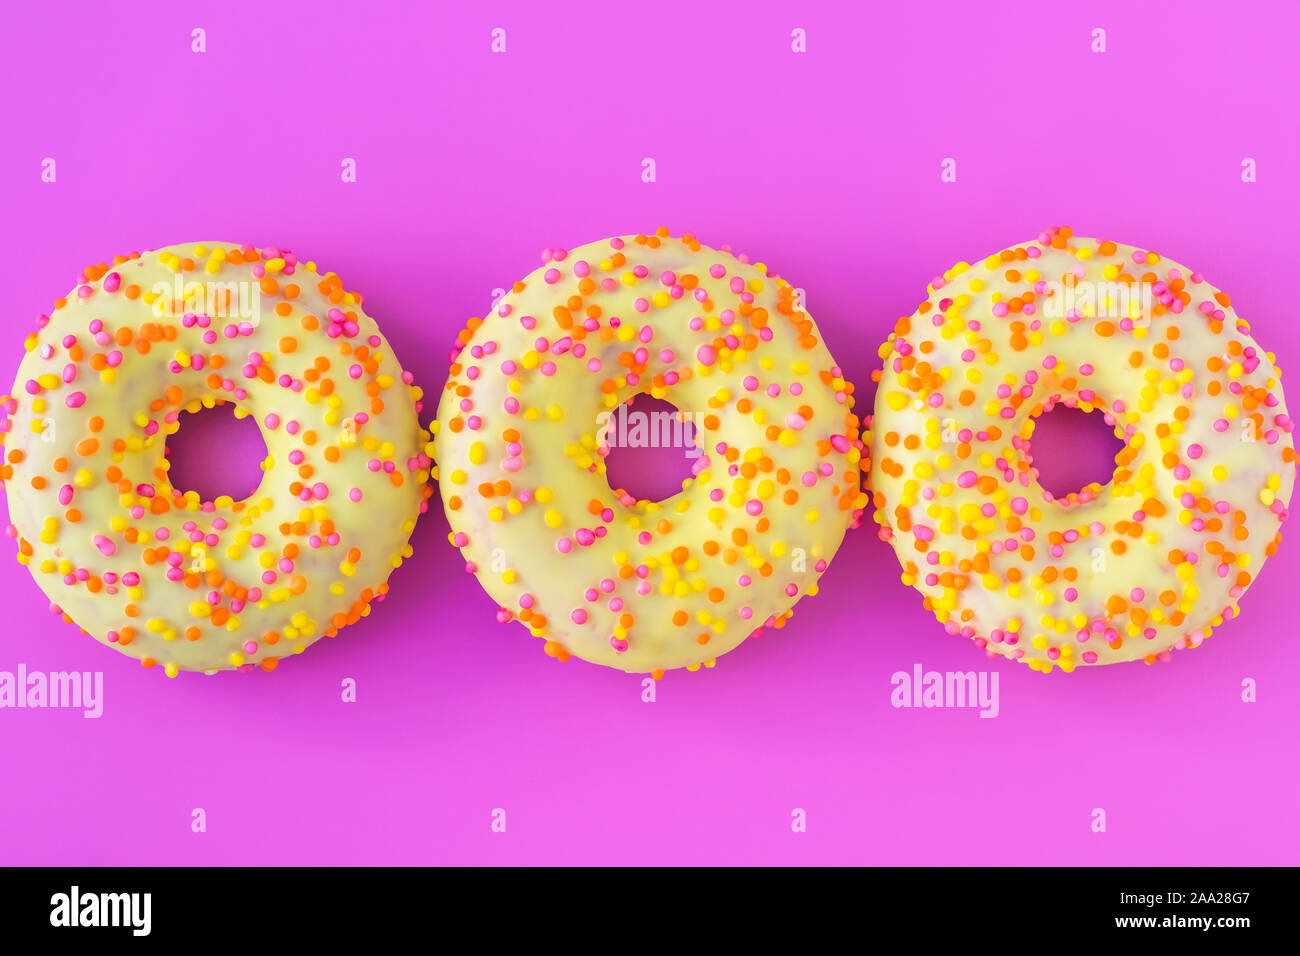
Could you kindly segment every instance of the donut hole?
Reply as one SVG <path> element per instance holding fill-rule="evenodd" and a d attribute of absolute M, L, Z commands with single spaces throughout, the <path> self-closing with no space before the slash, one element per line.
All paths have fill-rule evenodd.
<path fill-rule="evenodd" d="M 182 492 L 196 492 L 205 503 L 226 494 L 236 501 L 249 497 L 255 492 L 263 476 L 261 465 L 268 453 L 255 419 L 251 416 L 236 418 L 234 404 L 221 403 L 212 408 L 203 408 L 196 412 L 182 411 L 178 420 L 178 430 L 168 437 L 165 455 L 169 464 L 168 476 L 172 487 Z"/>
<path fill-rule="evenodd" d="M 1092 484 L 1105 485 L 1111 480 L 1116 466 L 1116 457 L 1124 446 L 1100 411 L 1089 412 L 1057 404 L 1034 419 L 1034 429 L 1026 454 L 1037 473 L 1037 481 L 1042 488 L 1056 498 L 1064 498 Z"/>
<path fill-rule="evenodd" d="M 692 466 L 701 458 L 701 450 L 695 443 L 696 430 L 692 416 L 684 414 L 670 402 L 641 393 L 618 406 L 604 423 L 602 450 L 605 454 L 606 477 L 611 489 L 617 493 L 630 495 L 638 500 L 663 501 L 681 492 L 683 481 L 692 477 Z"/>

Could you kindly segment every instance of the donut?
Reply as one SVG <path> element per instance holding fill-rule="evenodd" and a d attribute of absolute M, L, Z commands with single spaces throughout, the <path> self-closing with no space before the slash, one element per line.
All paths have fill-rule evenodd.
<path fill-rule="evenodd" d="M 924 605 L 950 633 L 967 638 L 988 653 L 1020 661 L 1041 672 L 1142 659 L 1148 664 L 1169 659 L 1172 651 L 1200 646 L 1216 627 L 1239 615 L 1239 601 L 1277 547 L 1295 480 L 1296 452 L 1275 358 L 1256 343 L 1226 295 L 1196 272 L 1155 252 L 1054 228 L 972 265 L 961 261 L 933 281 L 915 313 L 898 321 L 884 346 L 872 425 L 874 517 L 902 563 L 902 580 L 924 594 Z M 1029 447 L 1036 418 L 1058 404 L 1101 413 L 1123 443 L 1110 481 L 1057 498 L 1040 487 Z"/>
<path fill-rule="evenodd" d="M 559 661 L 573 656 L 634 674 L 709 667 L 744 639 L 784 625 L 800 597 L 814 594 L 847 530 L 858 523 L 868 502 L 860 477 L 864 447 L 851 384 L 833 359 L 791 285 L 749 259 L 661 229 L 650 235 L 630 235 L 542 253 L 542 266 L 509 289 L 484 319 L 472 318 L 456 339 L 434 429 L 434 452 L 453 545 L 498 607 L 497 620 L 522 622 Z M 611 414 L 642 393 L 670 402 L 696 427 L 687 453 L 696 455 L 680 492 L 661 502 L 641 500 L 606 480 Z"/>
<path fill-rule="evenodd" d="M 338 278 L 282 249 L 206 241 L 123 255 L 85 269 L 73 290 L 28 334 L 12 394 L 2 398 L 3 477 L 18 558 L 49 598 L 51 610 L 101 642 L 173 677 L 180 671 L 273 670 L 279 660 L 363 617 L 386 592 L 388 575 L 411 554 L 408 538 L 430 495 L 426 432 L 418 422 L 422 395 L 360 303 Z M 165 440 L 179 428 L 180 413 L 227 402 L 256 421 L 268 452 L 259 486 L 248 498 L 204 501 L 169 484 Z"/>

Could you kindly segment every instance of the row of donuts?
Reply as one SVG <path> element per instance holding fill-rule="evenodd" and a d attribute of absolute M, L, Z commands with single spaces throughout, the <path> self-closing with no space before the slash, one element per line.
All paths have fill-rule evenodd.
<path fill-rule="evenodd" d="M 1277 367 L 1219 288 L 1156 252 L 1056 229 L 935 277 L 913 315 L 900 319 L 881 348 L 874 416 L 860 415 L 856 393 L 791 284 L 760 261 L 663 230 L 544 252 L 542 264 L 457 335 L 434 422 L 420 425 L 425 398 L 355 294 L 334 274 L 286 250 L 207 241 L 124 255 L 88 268 L 29 336 L 11 395 L 0 397 L 3 478 L 17 553 L 58 614 L 98 640 L 165 672 L 266 669 L 369 614 L 411 551 L 410 535 L 437 478 L 454 545 L 495 605 L 498 621 L 522 623 L 560 661 L 573 656 L 638 674 L 707 667 L 747 638 L 783 628 L 868 509 L 898 556 L 903 575 L 946 631 L 1041 672 L 1140 659 L 1150 663 L 1200 643 L 1239 612 L 1240 599 L 1277 547 L 1295 480 L 1296 454 Z M 186 412 L 225 403 L 256 422 L 268 449 L 259 486 L 248 498 L 205 500 L 170 483 L 167 442 Z M 1037 418 L 1059 405 L 1099 411 L 1123 443 L 1111 482 L 1057 498 L 1040 486 L 1029 446 Z M 692 465 L 679 493 L 654 502 L 610 486 L 606 465 L 620 426 L 642 395 L 673 404 L 678 414 L 642 415 L 656 441 L 680 446 Z"/>

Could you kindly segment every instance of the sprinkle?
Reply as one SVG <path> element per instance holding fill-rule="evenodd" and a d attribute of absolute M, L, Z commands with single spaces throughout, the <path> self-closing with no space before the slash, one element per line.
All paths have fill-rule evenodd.
<path fill-rule="evenodd" d="M 543 267 L 514 285 L 486 320 L 471 319 L 452 346 L 452 373 L 441 398 L 436 442 L 453 541 L 498 603 L 497 619 L 524 625 L 557 660 L 573 655 L 654 676 L 673 666 L 707 667 L 746 637 L 784 626 L 798 597 L 817 593 L 816 582 L 848 527 L 856 526 L 867 502 L 859 473 L 866 460 L 865 432 L 853 410 L 853 387 L 829 355 L 790 285 L 746 259 L 661 230 L 655 234 L 611 239 L 572 252 L 573 280 L 562 282 L 554 249 L 542 252 Z M 665 502 L 646 501 L 608 485 L 606 459 L 617 448 L 649 443 L 684 447 L 691 471 L 679 494 Z M 637 397 L 644 395 L 701 404 L 646 424 Z M 602 410 L 595 423 L 574 412 L 590 399 Z M 546 316 L 536 327 L 505 316 Z"/>
<path fill-rule="evenodd" d="M 8 422 L 42 438 L 42 454 L 27 456 L 12 446 L 0 468 L 10 500 L 26 514 L 43 515 L 35 527 L 12 526 L 21 561 L 45 587 L 81 588 L 94 597 L 94 617 L 78 616 L 79 626 L 173 678 L 183 669 L 275 669 L 279 659 L 267 650 L 282 640 L 294 653 L 360 619 L 387 591 L 386 575 L 411 553 L 407 542 L 416 516 L 427 507 L 431 435 L 416 424 L 423 396 L 338 277 L 303 263 L 287 250 L 206 242 L 123 256 L 85 269 L 75 292 L 39 319 L 12 396 L 0 398 Z M 243 501 L 222 496 L 211 502 L 171 486 L 165 467 L 141 470 L 130 462 L 158 460 L 183 411 L 232 402 L 238 416 L 256 413 L 269 449 L 261 485 Z M 260 295 L 261 319 L 252 322 L 235 291 L 252 285 Z M 190 296 L 184 303 L 145 290 L 183 285 Z M 97 291 L 121 296 L 86 313 Z M 346 500 L 331 494 L 332 481 L 348 477 Z M 202 286 L 207 277 L 217 277 L 222 289 Z"/>
<path fill-rule="evenodd" d="M 1174 649 L 1196 647 L 1224 620 L 1234 618 L 1236 602 L 1258 573 L 1259 554 L 1272 554 L 1294 482 L 1296 458 L 1276 370 L 1233 312 L 1228 296 L 1158 253 L 1075 236 L 1061 227 L 971 265 L 960 262 L 932 283 L 930 296 L 911 317 L 900 319 L 884 347 L 873 429 L 875 518 L 900 558 L 903 581 L 925 594 L 925 606 L 949 632 L 1041 671 L 1135 659 L 1162 660 Z M 1098 411 L 1125 441 L 1108 488 L 1092 485 L 1058 498 L 1041 488 L 1029 449 L 1034 419 L 1058 404 Z M 1184 308 L 1200 313 L 1197 324 L 1177 318 Z"/>

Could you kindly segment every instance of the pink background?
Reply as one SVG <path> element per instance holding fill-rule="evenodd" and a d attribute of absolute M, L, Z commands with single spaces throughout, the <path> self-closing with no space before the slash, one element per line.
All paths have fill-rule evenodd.
<path fill-rule="evenodd" d="M 1159 249 L 1223 286 L 1285 369 L 1300 360 L 1294 289 L 1300 143 L 1294 118 L 1299 20 L 1294 3 L 886 4 L 694 3 L 430 4 L 402 13 L 385 3 L 225 4 L 189 11 L 184 4 L 7 4 L 0 36 L 3 331 L 16 369 L 23 335 L 85 265 L 129 249 L 216 238 L 287 246 L 336 270 L 361 291 L 407 367 L 436 394 L 454 331 L 487 308 L 493 291 L 536 267 L 540 250 L 664 225 L 755 254 L 801 287 L 831 349 L 868 399 L 876 346 L 939 270 L 1029 238 L 1051 223 Z M 1300 541 L 1287 540 L 1244 601 L 1244 615 L 1199 650 L 1152 669 L 1137 663 L 1047 678 L 985 657 L 935 624 L 869 522 L 846 541 L 815 600 L 801 604 L 789 628 L 737 649 L 709 673 L 668 675 L 652 705 L 640 702 L 640 678 L 576 662 L 558 665 L 520 627 L 495 624 L 492 603 L 465 574 L 437 510 L 416 528 L 414 558 L 393 578 L 393 594 L 369 619 L 269 674 L 163 677 L 59 624 L 22 567 L 0 573 L 0 669 L 103 670 L 106 714 L 96 722 L 71 711 L 0 710 L 0 863 L 121 864 L 479 863 L 1297 864 L 1297 574 Z M 1002 714 L 891 708 L 889 676 L 918 662 L 937 670 L 997 669 Z M 489 52 L 491 28 L 507 29 L 508 53 Z M 1109 53 L 1090 53 L 1092 28 L 1107 29 Z M 207 54 L 190 53 L 191 28 L 207 29 Z M 357 159 L 359 182 L 340 182 L 341 158 Z M 358 681 L 358 703 L 339 702 L 342 678 Z M 958 183 L 940 183 L 942 158 L 957 159 Z M 1240 181 L 1242 157 L 1258 160 L 1258 183 Z M 1092 808 L 1107 809 L 1108 833 L 1090 832 Z M 40 182 L 42 158 L 57 159 L 57 184 Z M 808 53 L 790 52 L 792 28 L 807 30 Z M 207 810 L 208 833 L 190 832 L 193 807 Z M 808 811 L 808 833 L 790 832 L 794 807 Z M 642 158 L 656 159 L 658 182 L 640 182 Z M 1259 702 L 1240 701 L 1245 677 L 1259 682 Z M 495 807 L 507 810 L 505 835 L 488 827 Z"/>

